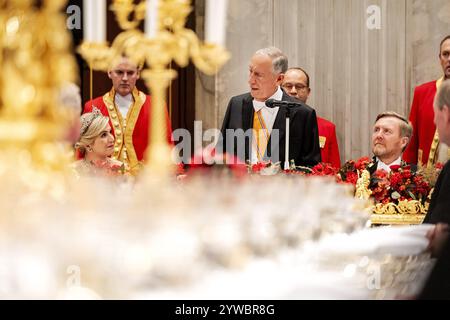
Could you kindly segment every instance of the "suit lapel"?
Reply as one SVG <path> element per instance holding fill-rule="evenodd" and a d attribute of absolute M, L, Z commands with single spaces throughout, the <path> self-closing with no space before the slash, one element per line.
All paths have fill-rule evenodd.
<path fill-rule="evenodd" d="M 250 94 L 245 98 L 244 98 L 242 110 L 242 129 L 243 129 L 245 133 L 248 130 L 253 128 L 253 118 L 254 116 L 253 99 Z M 251 138 L 248 143 L 245 143 L 245 160 L 250 159 L 251 155 L 251 142 L 252 144 Z"/>
<path fill-rule="evenodd" d="M 284 108 L 279 108 L 279 110 L 275 119 L 272 129 L 278 129 L 279 131 L 279 140 L 274 142 L 274 147 L 278 147 L 279 144 L 285 139 L 286 121 L 286 109 Z M 282 101 L 286 101 L 287 99 L 286 100 L 287 95 L 283 92 Z M 268 143 L 269 147 L 271 144 L 271 140 L 272 134 L 271 136 Z"/>
<path fill-rule="evenodd" d="M 254 126 L 253 125 L 253 120 L 254 110 L 252 100 L 253 100 L 251 96 L 249 94 L 244 100 L 242 112 L 243 130 L 246 131 Z"/>
<path fill-rule="evenodd" d="M 370 174 L 372 176 L 375 172 L 376 170 L 377 172 L 378 163 L 377 158 L 375 156 L 371 159 L 373 160 L 368 164 L 367 170 Z"/>
<path fill-rule="evenodd" d="M 279 141 L 276 141 L 274 145 L 275 146 L 281 141 L 284 139 L 286 126 L 286 112 L 285 108 L 279 108 L 278 112 L 273 125 L 272 130 L 277 129 L 279 130 Z M 270 141 L 272 136 L 272 134 L 269 140 L 269 144 L 270 146 Z"/>

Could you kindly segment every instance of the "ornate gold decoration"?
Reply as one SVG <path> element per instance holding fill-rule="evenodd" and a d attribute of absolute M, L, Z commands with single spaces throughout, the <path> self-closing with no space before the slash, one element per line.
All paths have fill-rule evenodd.
<path fill-rule="evenodd" d="M 324 136 L 319 136 L 319 144 L 321 149 L 322 149 L 326 146 L 325 145 L 327 138 Z"/>
<path fill-rule="evenodd" d="M 166 140 L 165 97 L 167 89 L 171 82 L 176 76 L 176 71 L 170 68 L 169 64 L 173 61 L 181 67 L 186 67 L 190 58 L 199 70 L 209 75 L 215 74 L 218 70 L 230 57 L 229 53 L 222 47 L 207 43 L 202 43 L 193 31 L 185 28 L 187 18 L 192 9 L 189 0 L 160 0 L 159 5 L 157 29 L 156 36 L 148 39 L 137 27 L 143 19 L 145 6 L 145 0 L 136 5 L 130 0 L 114 0 L 111 9 L 115 12 L 118 23 L 124 31 L 117 36 L 110 47 L 103 43 L 83 43 L 79 49 L 80 53 L 93 69 L 107 71 L 115 60 L 124 54 L 138 65 L 145 61 L 149 67 L 141 72 L 141 76 L 149 87 L 152 95 L 152 110 L 150 130 L 151 143 L 148 149 L 148 162 L 153 171 L 166 172 L 170 156 L 170 151 Z M 129 20 L 130 13 L 134 13 L 134 17 Z"/>
<path fill-rule="evenodd" d="M 370 181 L 370 173 L 366 170 L 362 170 L 361 174 L 356 183 L 355 197 L 362 200 L 368 200 L 373 192 L 369 189 Z"/>
<path fill-rule="evenodd" d="M 72 114 L 68 109 L 60 106 L 57 101 L 59 91 L 63 84 L 75 80 L 76 63 L 70 50 L 71 38 L 66 28 L 65 16 L 61 11 L 66 4 L 66 0 L 48 0 L 44 1 L 24 0 L 0 1 L 0 146 L 3 157 L 9 153 L 17 159 L 18 154 L 28 157 L 35 166 L 56 169 L 64 168 L 67 164 L 61 156 L 61 152 L 55 142 L 63 136 Z"/>
<path fill-rule="evenodd" d="M 135 5 L 132 0 L 116 0 L 111 6 L 111 11 L 115 12 L 116 18 L 118 22 L 122 29 L 127 30 L 137 28 L 140 22 L 144 20 L 146 11 L 146 1 L 144 0 L 139 3 L 140 4 Z M 133 12 L 135 19 L 130 21 L 128 18 Z"/>
<path fill-rule="evenodd" d="M 404 201 L 399 201 L 398 205 L 393 203 L 389 203 L 385 204 L 379 203 L 374 206 L 373 210 L 373 214 L 371 216 L 371 224 L 421 224 L 423 221 L 428 210 L 429 205 L 427 202 L 424 206 L 420 201 L 414 200 Z"/>
<path fill-rule="evenodd" d="M 437 129 L 436 129 L 432 142 L 430 149 L 429 157 L 428 160 L 427 167 L 432 168 L 436 164 L 438 157 L 438 150 L 440 143 L 439 135 Z"/>
<path fill-rule="evenodd" d="M 421 224 L 423 221 L 428 210 L 429 203 L 427 201 L 424 206 L 419 200 L 403 200 L 396 204 L 391 202 L 386 204 L 378 203 L 371 207 L 372 214 L 371 215 L 371 224 Z M 372 193 L 369 188 L 370 182 L 370 174 L 367 170 L 363 170 L 360 175 L 356 183 L 355 198 L 368 201 Z M 433 190 L 431 190 L 428 198 L 430 198 Z"/>

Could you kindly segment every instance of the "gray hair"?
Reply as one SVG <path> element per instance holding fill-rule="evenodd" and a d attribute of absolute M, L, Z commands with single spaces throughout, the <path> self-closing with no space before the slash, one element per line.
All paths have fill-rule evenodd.
<path fill-rule="evenodd" d="M 376 119 L 375 122 L 382 118 L 389 117 L 397 118 L 397 119 L 401 120 L 400 127 L 400 131 L 401 137 L 406 137 L 411 138 L 413 129 L 411 123 L 403 116 L 393 111 L 387 111 L 379 114 Z"/>
<path fill-rule="evenodd" d="M 284 73 L 287 71 L 288 67 L 288 60 L 287 56 L 285 56 L 281 50 L 275 47 L 268 47 L 266 48 L 260 49 L 254 53 L 256 54 L 254 55 L 264 55 L 269 57 L 272 61 L 273 72 L 276 74 L 277 73 Z"/>
<path fill-rule="evenodd" d="M 434 104 L 437 109 L 442 110 L 444 106 L 447 106 L 450 110 L 450 80 L 445 80 L 441 85 L 435 98 Z"/>

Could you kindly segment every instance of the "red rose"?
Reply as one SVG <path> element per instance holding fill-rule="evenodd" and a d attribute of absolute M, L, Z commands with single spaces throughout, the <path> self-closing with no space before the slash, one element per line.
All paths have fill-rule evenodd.
<path fill-rule="evenodd" d="M 327 163 L 320 163 L 318 164 L 312 168 L 312 175 L 323 176 L 333 176 L 337 174 L 338 171 L 339 170 L 331 166 L 331 164 Z"/>
<path fill-rule="evenodd" d="M 371 161 L 368 157 L 361 157 L 355 164 L 355 169 L 360 170 L 364 170 Z"/>
<path fill-rule="evenodd" d="M 353 172 L 349 172 L 347 173 L 346 182 L 353 184 L 356 184 L 358 177 L 357 173 Z"/>

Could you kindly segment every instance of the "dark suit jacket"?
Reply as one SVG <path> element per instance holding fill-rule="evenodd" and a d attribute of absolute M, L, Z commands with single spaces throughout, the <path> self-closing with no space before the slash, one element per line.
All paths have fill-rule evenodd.
<path fill-rule="evenodd" d="M 424 220 L 424 223 L 434 223 L 442 222 L 450 224 L 450 160 L 445 165 L 440 174 L 438 178 L 433 192 L 431 198 L 431 200 L 428 212 Z"/>
<path fill-rule="evenodd" d="M 369 171 L 370 175 L 373 175 L 377 169 L 378 163 L 376 156 L 374 156 L 373 155 L 371 165 L 370 163 L 367 169 Z M 402 167 L 409 166 L 412 173 L 416 173 L 418 168 L 417 165 L 413 164 L 409 164 L 402 160 L 400 166 Z"/>
<path fill-rule="evenodd" d="M 418 297 L 419 300 L 450 300 L 450 236 L 446 242 L 441 253 L 441 254 L 431 272 L 421 292 Z"/>
<path fill-rule="evenodd" d="M 248 93 L 231 98 L 222 125 L 222 137 L 218 144 L 220 149 L 241 158 L 241 160 L 248 160 L 251 156 L 251 130 L 253 127 L 254 110 L 253 105 L 253 99 L 249 92 Z M 296 165 L 307 166 L 313 166 L 321 161 L 318 133 L 317 120 L 315 110 L 305 104 L 300 103 L 299 107 L 290 108 L 290 127 L 289 160 L 294 160 Z M 273 133 L 269 140 L 266 155 L 270 157 L 273 155 L 283 164 L 285 159 L 285 136 L 286 124 L 285 122 L 286 112 L 285 108 L 280 108 L 273 125 L 273 129 L 279 129 L 279 139 L 272 141 Z M 244 141 L 239 142 L 237 138 L 233 136 L 227 136 L 226 129 L 241 129 L 245 132 L 250 133 Z M 291 97 L 283 93 L 282 101 L 300 102 L 296 99 Z M 237 146 L 240 142 L 243 147 L 241 151 Z M 234 140 L 234 147 L 232 145 L 230 140 Z"/>

